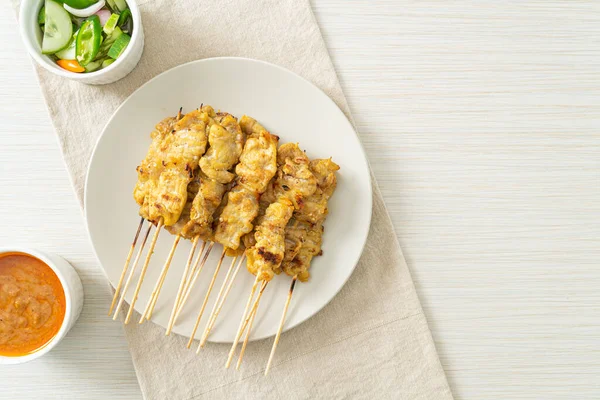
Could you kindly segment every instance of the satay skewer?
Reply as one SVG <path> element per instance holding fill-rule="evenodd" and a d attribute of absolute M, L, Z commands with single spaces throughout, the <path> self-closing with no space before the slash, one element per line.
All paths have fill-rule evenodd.
<path fill-rule="evenodd" d="M 177 306 L 176 315 L 182 303 L 182 300 L 188 291 L 189 285 L 199 266 L 204 266 L 201 262 L 203 259 L 208 257 L 213 246 L 210 246 L 207 253 L 205 253 L 206 246 L 211 243 L 204 241 L 198 253 L 194 262 L 191 266 L 187 273 L 183 277 L 183 289 L 180 295 L 177 300 Z"/>
<path fill-rule="evenodd" d="M 125 295 L 133 278 L 133 276 L 137 268 L 138 263 L 148 238 L 153 225 L 150 222 L 149 224 L 135 259 L 130 272 L 124 286 L 116 308 L 113 316 L 113 320 L 117 320 L 116 319 L 123 304 L 125 299 Z"/>
<path fill-rule="evenodd" d="M 257 275 L 256 277 L 251 290 L 250 295 L 246 304 L 245 309 L 240 322 L 237 333 L 229 353 L 227 362 L 226 363 L 225 368 L 229 368 L 232 359 L 236 348 L 240 338 L 243 332 L 242 328 L 245 326 L 244 321 L 252 303 L 253 298 L 259 283 L 259 278 Z"/>
<path fill-rule="evenodd" d="M 190 295 L 195 284 L 206 263 L 212 249 L 214 245 L 214 242 L 211 242 L 208 247 L 200 264 L 196 263 L 193 270 L 188 278 L 188 283 L 183 295 L 182 295 L 180 303 L 174 317 L 172 324 L 174 325 Z"/>
<path fill-rule="evenodd" d="M 198 187 L 189 206 L 189 212 L 183 229 L 187 230 L 189 236 L 198 235 L 208 238 L 212 238 L 213 232 L 213 218 L 223 210 L 219 208 L 223 202 L 224 195 L 234 186 L 232 182 L 236 176 L 231 170 L 238 163 L 245 144 L 245 135 L 242 131 L 235 117 L 227 113 L 215 113 L 211 106 L 201 107 L 209 131 L 208 140 L 210 145 L 206 153 L 199 161 L 200 172 L 197 176 L 198 182 Z M 170 325 L 175 324 L 188 299 L 203 268 L 215 242 L 211 241 L 204 260 L 200 264 L 196 263 L 191 271 L 184 276 L 183 289 L 176 302 L 175 309 Z"/>
<path fill-rule="evenodd" d="M 287 312 L 290 304 L 297 279 L 297 275 L 293 277 L 288 294 L 284 307 L 277 333 L 275 337 L 271 352 L 268 360 L 264 375 L 266 376 L 270 369 L 271 364 L 273 360 L 276 349 L 285 323 L 286 317 Z"/>
<path fill-rule="evenodd" d="M 231 289 L 243 262 L 245 259 L 245 255 L 238 261 L 237 265 L 233 274 L 229 280 L 226 278 L 223 284 L 212 311 L 208 322 L 199 345 L 197 352 L 204 346 L 222 308 Z M 221 298 L 221 293 L 226 284 L 228 284 L 222 296 Z"/>
<path fill-rule="evenodd" d="M 242 332 L 248 325 L 249 331 L 244 341 L 241 354 L 236 369 L 240 366 L 245 348 L 249 339 L 251 328 L 251 321 L 254 317 L 253 313 L 257 310 L 264 290 L 283 260 L 285 253 L 285 229 L 292 216 L 293 212 L 303 206 L 303 198 L 313 194 L 317 187 L 317 180 L 309 168 L 309 160 L 297 144 L 289 143 L 281 146 L 278 151 L 277 160 L 277 175 L 272 184 L 272 191 L 268 196 L 274 201 L 266 208 L 264 216 L 255 228 L 255 244 L 245 251 L 248 258 L 248 270 L 255 274 L 257 278 L 263 281 L 263 285 L 254 303 L 250 312 L 246 317 L 234 342 L 226 366 L 228 367 Z"/>
<path fill-rule="evenodd" d="M 127 315 L 125 322 L 127 324 L 131 318 L 133 306 L 135 305 L 149 264 L 153 253 L 155 244 L 161 229 L 165 223 L 169 223 L 166 216 L 159 212 L 159 218 L 153 218 L 157 225 L 157 230 L 155 231 L 155 235 L 151 243 L 151 247 L 149 251 L 136 286 L 134 296 L 132 300 L 132 304 L 130 306 L 130 310 Z M 181 106 L 175 118 L 175 123 L 179 122 L 182 118 L 182 110 Z M 201 153 L 204 153 L 205 148 L 205 144 L 200 139 L 200 143 L 199 149 Z M 176 132 L 178 128 L 173 127 L 170 133 Z M 162 162 L 163 169 L 165 166 L 164 159 Z M 185 168 L 188 168 L 187 163 Z M 159 173 L 162 175 L 163 171 Z"/>
<path fill-rule="evenodd" d="M 115 291 L 109 310 L 108 314 L 110 317 L 119 298 L 120 291 L 125 277 L 128 270 L 128 267 L 130 262 L 142 227 L 145 220 L 142 216 L 141 218 L 134 239 L 131 245 L 120 277 L 117 285 Z"/>
<path fill-rule="evenodd" d="M 253 307 L 251 316 L 249 321 L 244 340 L 239 356 L 238 361 L 236 365 L 236 370 L 239 370 L 240 366 L 242 362 L 246 347 L 248 343 L 252 328 L 253 323 L 258 311 L 258 307 L 260 299 L 265 288 L 268 282 L 264 280 L 256 302 L 256 308 Z"/>
<path fill-rule="evenodd" d="M 169 335 L 171 331 L 172 327 L 172 322 L 176 312 L 180 299 L 184 287 L 186 282 L 186 278 L 188 274 L 192 264 L 194 258 L 194 254 L 198 244 L 199 237 L 195 237 L 193 240 L 192 248 L 191 248 L 183 275 L 182 279 L 179 286 L 178 291 L 173 307 L 165 335 Z M 205 241 L 202 248 L 198 256 L 198 260 L 202 253 L 205 243 Z"/>
<path fill-rule="evenodd" d="M 149 264 L 158 238 L 164 223 L 162 216 L 158 222 L 158 223 L 152 240 L 148 251 L 146 259 L 141 271 L 130 306 L 125 320 L 125 324 L 128 324 L 132 315 L 134 308 L 136 302 Z"/>
<path fill-rule="evenodd" d="M 221 302 L 221 298 L 223 295 L 228 282 L 229 282 L 231 274 L 234 268 L 236 262 L 239 256 L 235 256 L 232 260 L 231 264 L 221 286 L 216 298 L 212 309 L 209 315 L 209 319 L 205 328 L 205 330 L 202 334 L 200 344 L 204 339 L 207 327 L 211 322 L 215 313 L 215 311 L 218 307 Z M 195 336 L 196 329 L 194 329 L 189 342 L 188 343 L 188 349 Z M 196 354 L 200 352 L 201 345 L 199 344 L 197 351 L 196 349 Z"/>
<path fill-rule="evenodd" d="M 252 313 L 248 328 L 246 331 L 246 334 L 239 354 L 237 363 L 236 364 L 236 370 L 239 370 L 240 367 L 242 362 L 245 351 L 249 338 L 254 320 L 257 313 L 257 311 L 253 312 L 255 313 Z"/>
<path fill-rule="evenodd" d="M 185 273 L 181 283 L 183 286 L 182 290 L 175 302 L 170 321 L 167 330 L 166 335 L 169 335 L 181 311 L 185 299 L 186 302 L 190 292 L 189 289 L 190 283 L 198 277 L 206 262 L 212 248 L 211 244 L 205 253 L 204 251 L 207 243 L 205 240 L 200 251 L 190 269 Z"/>
<path fill-rule="evenodd" d="M 275 352 L 280 339 L 289 305 L 291 301 L 295 285 L 298 281 L 305 282 L 310 277 L 309 270 L 312 258 L 321 254 L 321 247 L 324 222 L 328 213 L 327 207 L 329 200 L 333 194 L 337 185 L 336 171 L 339 170 L 339 166 L 329 159 L 318 159 L 310 161 L 310 167 L 318 182 L 318 187 L 314 194 L 305 199 L 305 207 L 294 213 L 295 222 L 286 227 L 286 233 L 296 233 L 290 236 L 300 240 L 301 245 L 298 250 L 292 245 L 286 251 L 285 260 L 280 269 L 288 275 L 293 277 L 277 332 L 265 371 L 266 376 L 271 367 Z M 300 236 L 295 228 L 300 228 Z M 302 221 L 301 227 L 297 225 Z"/>
<path fill-rule="evenodd" d="M 178 244 L 182 236 L 178 235 L 175 238 L 175 239 L 166 261 L 164 266 L 154 288 L 150 298 L 144 311 L 139 321 L 140 325 L 145 319 L 149 320 L 150 319 L 157 300 L 165 279 L 173 257 Z"/>
<path fill-rule="evenodd" d="M 187 277 L 185 277 L 185 283 L 183 291 L 179 301 L 176 318 L 187 299 L 192 288 L 196 281 L 194 280 L 201 272 L 214 246 L 214 242 L 204 242 L 208 244 L 208 248 L 202 259 L 202 262 L 198 262 L 198 258 L 189 273 Z M 201 250 L 204 251 L 204 248 Z"/>
<path fill-rule="evenodd" d="M 158 238 L 163 226 L 171 226 L 177 221 L 184 207 L 185 196 L 180 192 L 181 184 L 187 185 L 193 177 L 193 172 L 197 167 L 197 161 L 205 152 L 207 141 L 204 122 L 198 120 L 198 113 L 194 111 L 189 113 L 182 117 L 180 109 L 176 118 L 166 118 L 158 124 L 151 135 L 152 142 L 146 156 L 137 168 L 138 178 L 134 191 L 134 198 L 140 206 L 140 215 L 150 221 L 154 221 L 157 226 L 136 286 L 129 310 L 126 316 L 125 323 L 129 322 L 132 315 Z M 128 283 L 120 301 L 119 310 L 128 288 Z M 156 289 L 161 287 L 160 280 L 164 280 L 164 276 L 160 278 Z M 151 299 L 150 306 L 155 300 L 158 291 Z M 133 275 L 133 270 L 128 279 L 129 284 Z"/>
<path fill-rule="evenodd" d="M 268 281 L 262 281 L 261 287 L 256 298 L 245 319 L 242 319 L 242 323 L 234 341 L 230 350 L 229 356 L 226 364 L 226 368 L 229 368 L 234 354 L 240 339 L 243 333 L 248 326 L 254 314 L 257 310 L 263 293 L 267 286 Z M 247 339 L 245 342 L 247 343 Z"/>
<path fill-rule="evenodd" d="M 189 340 L 187 344 L 187 348 L 189 349 L 194 340 L 197 329 L 204 312 L 217 277 L 225 256 L 226 254 L 226 249 L 224 248 L 220 257 L 219 261 L 217 265 L 211 281 L 208 288 L 202 305 L 198 315 L 191 335 Z"/>

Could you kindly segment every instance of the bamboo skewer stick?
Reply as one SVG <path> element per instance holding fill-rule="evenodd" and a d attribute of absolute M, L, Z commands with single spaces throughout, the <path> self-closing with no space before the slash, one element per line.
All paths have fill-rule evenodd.
<path fill-rule="evenodd" d="M 259 291 L 256 299 L 245 319 L 242 324 L 230 351 L 229 357 L 225 368 L 229 368 L 232 359 L 236 348 L 240 338 L 243 333 L 248 325 L 253 313 L 257 310 L 260 300 L 268 282 L 263 281 L 262 285 Z"/>
<path fill-rule="evenodd" d="M 124 286 L 112 319 L 115 321 L 123 305 L 125 297 L 134 274 L 137 268 L 140 258 L 153 225 L 149 223 L 141 245 L 139 249 L 133 264 L 130 272 Z"/>
<path fill-rule="evenodd" d="M 235 256 L 232 261 L 226 275 L 220 288 L 214 303 L 213 307 L 209 316 L 209 322 L 212 320 L 216 310 L 221 302 L 221 298 L 230 279 L 232 273 L 235 267 L 235 264 L 237 260 L 238 256 Z M 204 337 L 204 331 L 202 337 Z M 208 322 L 207 325 L 208 327 Z M 206 326 L 205 329 L 206 331 Z"/>
<path fill-rule="evenodd" d="M 254 296 L 259 280 L 257 275 L 253 284 L 250 295 L 247 302 L 245 309 L 240 322 L 240 325 L 236 334 L 236 336 L 229 353 L 225 368 L 229 368 L 238 343 L 243 331 L 241 330 L 244 325 L 244 321 L 248 312 Z"/>
<path fill-rule="evenodd" d="M 191 248 L 183 275 L 182 279 L 179 286 L 178 291 L 173 307 L 167 328 L 165 335 L 169 335 L 172 329 L 173 321 L 183 289 L 184 288 L 188 272 L 192 263 L 194 254 L 200 237 L 195 237 L 193 240 L 192 248 Z"/>
<path fill-rule="evenodd" d="M 217 265 L 211 281 L 207 291 L 202 305 L 195 323 L 190 339 L 187 344 L 187 348 L 190 348 L 195 336 L 198 327 L 201 319 L 205 310 L 210 295 L 212 291 L 213 287 L 226 254 L 226 248 L 224 248 L 221 256 Z"/>
<path fill-rule="evenodd" d="M 150 298 L 144 311 L 139 321 L 140 324 L 144 322 L 145 318 L 149 320 L 151 316 L 160 292 L 161 290 L 177 246 L 182 236 L 177 235 L 175 239 L 171 249 L 164 266 L 158 279 L 156 283 Z"/>
<path fill-rule="evenodd" d="M 253 313 L 257 310 L 263 293 L 266 288 L 268 281 L 263 281 L 263 282 L 260 289 L 256 299 L 254 303 L 251 308 L 250 314 L 246 318 L 242 327 L 242 332 L 245 330 L 248 325 Z"/>
<path fill-rule="evenodd" d="M 188 293 L 192 282 L 194 277 L 199 269 L 201 270 L 204 265 L 205 261 L 209 255 L 211 250 L 213 246 L 209 246 L 207 253 L 204 253 L 204 249 L 206 248 L 207 241 L 204 241 L 200 251 L 188 274 L 185 278 L 185 282 L 184 286 L 183 291 L 179 299 L 175 318 L 177 318 L 181 307 L 182 301 Z"/>
<path fill-rule="evenodd" d="M 215 311 L 220 303 L 221 302 L 221 298 L 229 280 L 232 272 L 234 268 L 236 260 L 237 260 L 238 256 L 235 256 L 232 260 L 231 264 L 221 286 L 214 303 L 213 307 L 209 316 L 208 322 L 206 326 L 208 326 L 214 315 Z M 204 340 L 204 335 L 206 331 L 206 327 L 201 337 L 201 340 Z M 200 344 L 196 352 L 198 354 L 201 347 Z"/>
<path fill-rule="evenodd" d="M 182 298 L 178 309 L 175 316 L 173 323 L 174 324 L 182 311 L 185 305 L 200 274 L 204 267 L 212 249 L 214 245 L 214 242 L 211 242 L 209 245 L 200 265 L 195 268 L 193 279 L 189 283 L 187 290 Z"/>
<path fill-rule="evenodd" d="M 277 333 L 275 337 L 271 352 L 268 361 L 265 371 L 264 375 L 266 376 L 270 369 L 274 356 L 284 325 L 288 308 L 290 304 L 297 279 L 297 275 L 295 275 L 292 280 L 286 301 Z"/>
<path fill-rule="evenodd" d="M 115 291 L 109 310 L 108 315 L 110 316 L 112 313 L 119 297 L 120 290 L 127 272 L 129 264 L 135 248 L 143 223 L 145 219 L 141 217 L 134 239 L 130 247 L 123 269 L 122 273 L 120 277 L 117 285 Z"/>
<path fill-rule="evenodd" d="M 216 301 L 212 311 L 208 322 L 202 337 L 199 348 L 203 348 L 211 331 L 231 289 L 238 273 L 240 269 L 241 265 L 245 258 L 243 255 L 236 267 L 234 272 L 230 280 L 226 277 Z M 221 296 L 221 292 L 227 283 L 227 287 L 222 297 Z"/>
<path fill-rule="evenodd" d="M 167 273 L 173 258 L 175 250 L 182 236 L 177 235 L 177 236 L 166 261 L 158 281 L 152 293 L 151 299 L 149 304 L 148 304 L 143 317 L 147 320 L 150 320 L 157 301 L 165 281 Z M 140 320 L 140 324 L 144 321 Z"/>
<path fill-rule="evenodd" d="M 159 295 L 165 280 L 166 276 L 166 271 L 165 274 L 161 277 L 160 286 L 159 286 L 157 295 L 154 297 L 152 306 L 151 307 L 146 319 L 149 320 L 151 317 Z M 205 243 L 203 243 L 203 245 L 201 249 L 201 253 L 203 251 Z M 195 249 L 195 245 L 192 250 L 192 256 Z M 180 234 L 177 236 L 181 238 Z M 170 257 L 172 258 L 171 254 Z M 175 243 L 174 246 L 175 248 Z"/>
<path fill-rule="evenodd" d="M 177 311 L 178 313 L 181 303 L 182 299 L 187 292 L 192 279 L 196 271 L 199 266 L 206 247 L 207 242 L 203 240 L 203 243 L 197 255 L 195 260 L 187 274 L 184 278 L 184 286 L 181 295 L 177 300 Z"/>
<path fill-rule="evenodd" d="M 161 276 L 159 283 L 158 290 L 157 294 L 153 297 L 149 310 L 145 314 L 145 318 L 146 320 L 150 320 L 152 316 L 153 311 L 156 305 L 160 292 L 161 291 L 164 284 L 164 282 L 166 278 L 166 271 L 165 274 Z M 142 319 L 140 323 L 144 322 L 142 321 Z"/>
<path fill-rule="evenodd" d="M 153 311 L 160 292 L 164 283 L 168 269 L 169 269 L 174 253 L 174 252 L 181 237 L 182 236 L 178 235 L 177 236 L 170 252 L 167 260 L 164 266 L 158 281 L 152 293 L 151 298 L 139 322 L 140 324 L 143 323 L 144 319 L 150 320 Z M 180 107 L 176 118 L 178 122 L 182 117 L 182 107 Z"/>
<path fill-rule="evenodd" d="M 135 292 L 130 309 L 127 314 L 125 323 L 129 322 L 132 312 L 131 310 L 137 299 L 143 279 L 159 233 L 164 223 L 162 216 L 157 225 L 157 230 L 153 239 L 151 248 L 144 265 Z M 125 265 L 115 292 L 109 311 L 109 317 L 112 312 L 122 284 L 125 274 L 139 235 L 145 217 L 141 217 L 140 223 L 126 260 Z M 124 291 L 119 300 L 118 305 L 113 317 L 115 321 L 124 301 L 124 297 L 127 291 L 137 265 L 137 263 L 144 247 L 153 223 L 149 223 L 149 226 L 140 249 L 136 258 L 131 272 L 126 282 Z M 180 120 L 182 116 L 182 108 L 180 108 L 177 114 L 177 120 Z"/>
<path fill-rule="evenodd" d="M 236 370 L 239 370 L 240 366 L 242 362 L 245 351 L 249 338 L 252 328 L 253 323 L 256 316 L 257 312 L 258 309 L 255 309 L 251 316 L 244 340 L 239 356 L 238 361 L 236 365 Z"/>
<path fill-rule="evenodd" d="M 159 235 L 164 223 L 162 216 L 159 221 L 149 248 L 145 262 L 142 268 L 134 294 L 134 295 L 130 304 L 130 307 L 125 320 L 125 324 L 128 324 L 133 313 L 135 304 L 136 302 L 149 264 Z"/>

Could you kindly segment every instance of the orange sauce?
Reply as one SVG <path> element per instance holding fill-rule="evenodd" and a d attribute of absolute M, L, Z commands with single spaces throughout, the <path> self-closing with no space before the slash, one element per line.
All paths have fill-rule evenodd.
<path fill-rule="evenodd" d="M 60 280 L 51 268 L 39 259 L 23 253 L 5 253 L 0 256 L 0 356 L 20 356 L 29 354 L 43 347 L 58 333 L 65 317 L 66 305 L 65 293 Z"/>

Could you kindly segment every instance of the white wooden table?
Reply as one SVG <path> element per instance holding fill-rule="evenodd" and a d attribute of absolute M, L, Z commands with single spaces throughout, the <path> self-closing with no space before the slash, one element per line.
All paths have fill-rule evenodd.
<path fill-rule="evenodd" d="M 413 276 L 450 383 L 457 399 L 600 399 L 600 1 L 449 2 L 427 1 L 313 0 L 313 6 L 338 71 Z M 105 316 L 109 300 L 108 287 L 93 254 L 29 60 L 19 38 L 13 14 L 7 2 L 0 2 L 0 244 L 26 244 L 63 255 L 78 267 L 86 289 L 86 305 L 77 326 L 57 349 L 42 359 L 24 366 L 0 367 L 0 398 L 133 399 L 141 397 L 120 325 Z"/>

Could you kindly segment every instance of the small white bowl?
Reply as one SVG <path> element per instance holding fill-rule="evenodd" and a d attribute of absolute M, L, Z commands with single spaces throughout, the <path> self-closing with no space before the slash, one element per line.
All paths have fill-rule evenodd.
<path fill-rule="evenodd" d="M 142 55 L 144 44 L 144 36 L 141 18 L 138 6 L 134 0 L 126 0 L 132 14 L 133 26 L 132 38 L 125 51 L 119 58 L 108 67 L 89 73 L 76 73 L 68 71 L 58 66 L 49 56 L 42 54 L 41 48 L 42 38 L 42 33 L 38 23 L 38 14 L 45 0 L 22 0 L 19 13 L 20 31 L 22 39 L 31 57 L 40 65 L 47 70 L 57 75 L 73 80 L 88 84 L 98 85 L 111 83 L 121 79 L 130 73 L 138 63 Z"/>
<path fill-rule="evenodd" d="M 42 261 L 46 264 L 55 272 L 59 279 L 65 293 L 66 305 L 65 315 L 61 326 L 57 334 L 44 346 L 35 352 L 22 356 L 12 357 L 0 356 L 0 365 L 7 364 L 18 364 L 31 361 L 40 357 L 52 350 L 66 335 L 78 319 L 83 306 L 84 296 L 82 283 L 76 271 L 66 260 L 59 256 L 52 254 L 44 253 L 30 248 L 16 247 L 4 247 L 0 249 L 0 255 L 7 253 L 23 253 L 28 254 Z"/>

